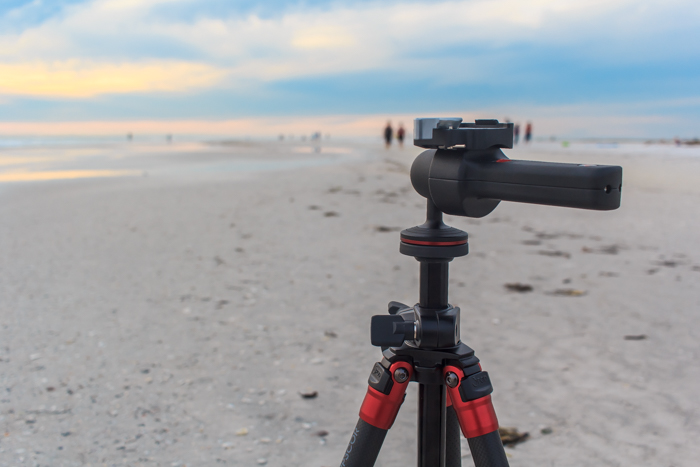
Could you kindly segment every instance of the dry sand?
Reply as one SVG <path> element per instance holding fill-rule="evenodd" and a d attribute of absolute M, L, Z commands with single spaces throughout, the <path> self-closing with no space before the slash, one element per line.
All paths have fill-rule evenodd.
<path fill-rule="evenodd" d="M 160 465 L 165 466 L 338 466 L 356 419 L 370 369 L 381 353 L 369 343 L 369 316 L 385 313 L 387 301 L 416 302 L 418 262 L 398 253 L 398 230 L 423 222 L 424 202 L 411 188 L 407 172 L 417 148 L 384 150 L 378 145 L 325 143 L 318 154 L 311 147 L 289 143 L 249 143 L 236 145 L 106 146 L 1 150 L 0 167 L 4 174 L 40 170 L 113 170 L 128 174 L 120 177 L 0 183 L 0 466 Z M 494 402 L 501 424 L 529 432 L 530 440 L 507 450 L 512 466 L 695 466 L 700 458 L 700 331 L 696 323 L 700 304 L 700 154 L 694 149 L 667 146 L 535 145 L 506 152 L 514 158 L 621 164 L 625 169 L 622 209 L 608 213 L 504 203 L 482 220 L 447 217 L 447 222 L 470 233 L 471 255 L 452 262 L 450 302 L 462 308 L 462 337 L 476 352 L 495 383 Z M 383 467 L 414 465 L 416 389 L 413 385 L 376 465 Z M 504 283 L 531 284 L 533 292 L 508 292 Z M 307 391 L 318 391 L 316 399 L 301 398 Z M 472 465 L 464 442 L 464 466 Z M 556 295 L 563 289 L 574 290 L 573 295 Z"/>

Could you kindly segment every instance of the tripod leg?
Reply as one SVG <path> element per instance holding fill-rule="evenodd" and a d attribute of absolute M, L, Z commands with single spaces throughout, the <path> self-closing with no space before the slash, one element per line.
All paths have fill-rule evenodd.
<path fill-rule="evenodd" d="M 446 446 L 446 467 L 461 467 L 461 442 L 459 421 L 456 412 L 452 406 L 450 397 L 448 392 L 447 398 L 446 419 L 446 436 L 445 440 Z"/>
<path fill-rule="evenodd" d="M 406 388 L 413 373 L 413 369 L 411 365 L 405 362 L 396 362 L 387 367 L 380 363 L 376 363 L 371 373 L 368 383 L 368 390 L 360 410 L 360 417 L 340 466 L 345 467 L 372 467 L 375 463 L 387 432 L 392 426 L 405 397 Z"/>
<path fill-rule="evenodd" d="M 493 390 L 487 373 L 475 366 L 463 370 L 453 366 L 445 366 L 444 371 L 447 388 L 463 434 L 468 440 L 475 467 L 508 467 L 508 463 L 498 430 L 498 423 L 492 403 L 490 394 Z"/>

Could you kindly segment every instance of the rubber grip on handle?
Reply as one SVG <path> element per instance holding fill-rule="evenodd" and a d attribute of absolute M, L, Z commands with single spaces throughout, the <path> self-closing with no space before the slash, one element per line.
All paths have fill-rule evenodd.
<path fill-rule="evenodd" d="M 475 467 L 509 467 L 505 452 L 498 430 L 476 437 L 467 439 L 468 441 Z"/>
<path fill-rule="evenodd" d="M 347 449 L 341 462 L 340 467 L 372 467 L 375 463 L 385 438 L 388 430 L 378 428 L 366 422 L 360 418 L 355 428 Z"/>
<path fill-rule="evenodd" d="M 467 191 L 478 198 L 488 198 L 527 203 L 599 210 L 611 210 L 620 207 L 620 192 L 622 181 L 622 167 L 614 166 L 540 162 L 519 160 L 502 159 L 492 162 L 472 163 L 473 167 L 469 175 L 475 177 L 467 182 Z"/>

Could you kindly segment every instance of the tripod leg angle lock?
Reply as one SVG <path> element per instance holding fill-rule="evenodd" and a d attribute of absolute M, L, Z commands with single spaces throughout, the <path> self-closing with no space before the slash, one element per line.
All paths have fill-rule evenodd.
<path fill-rule="evenodd" d="M 373 467 L 383 442 L 399 411 L 409 382 L 417 382 L 419 386 L 418 409 L 418 467 L 461 467 L 460 431 L 467 438 L 475 467 L 507 467 L 508 463 L 498 431 L 498 423 L 491 399 L 492 387 L 488 373 L 483 371 L 473 350 L 460 340 L 460 309 L 448 304 L 448 262 L 469 252 L 467 232 L 444 225 L 441 213 L 481 218 L 493 211 L 501 200 L 597 210 L 609 210 L 619 208 L 622 182 L 622 168 L 610 166 L 513 161 L 505 157 L 500 148 L 513 148 L 512 124 L 502 124 L 495 120 L 477 120 L 472 125 L 457 118 L 439 119 L 416 119 L 413 144 L 429 149 L 417 157 L 411 169 L 411 180 L 416 191 L 427 199 L 427 216 L 425 224 L 401 231 L 400 253 L 417 258 L 420 264 L 420 302 L 412 307 L 396 302 L 389 302 L 389 315 L 373 316 L 371 326 L 371 344 L 382 347 L 383 359 L 373 367 L 359 418 L 340 467 Z"/>

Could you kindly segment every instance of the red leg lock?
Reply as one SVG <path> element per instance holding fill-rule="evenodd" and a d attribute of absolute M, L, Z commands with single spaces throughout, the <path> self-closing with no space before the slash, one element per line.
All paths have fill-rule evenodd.
<path fill-rule="evenodd" d="M 459 390 L 459 384 L 453 388 L 447 386 L 447 392 L 451 403 L 457 415 L 462 432 L 466 438 L 472 438 L 484 435 L 492 432 L 498 430 L 498 421 L 489 395 L 471 401 L 463 402 Z M 461 369 L 451 366 L 446 366 L 443 371 L 443 375 L 447 375 L 448 372 L 452 372 L 458 375 L 460 383 L 464 377 L 464 373 Z"/>
<path fill-rule="evenodd" d="M 371 386 L 369 387 L 366 395 L 360 410 L 360 418 L 366 422 L 380 429 L 388 430 L 393 424 L 405 397 L 405 392 L 413 372 L 412 366 L 405 362 L 397 362 L 392 364 L 389 370 L 383 369 L 383 371 L 388 371 L 392 383 L 388 395 Z M 408 375 L 403 382 L 398 382 L 395 376 L 397 369 L 404 369 Z"/>

